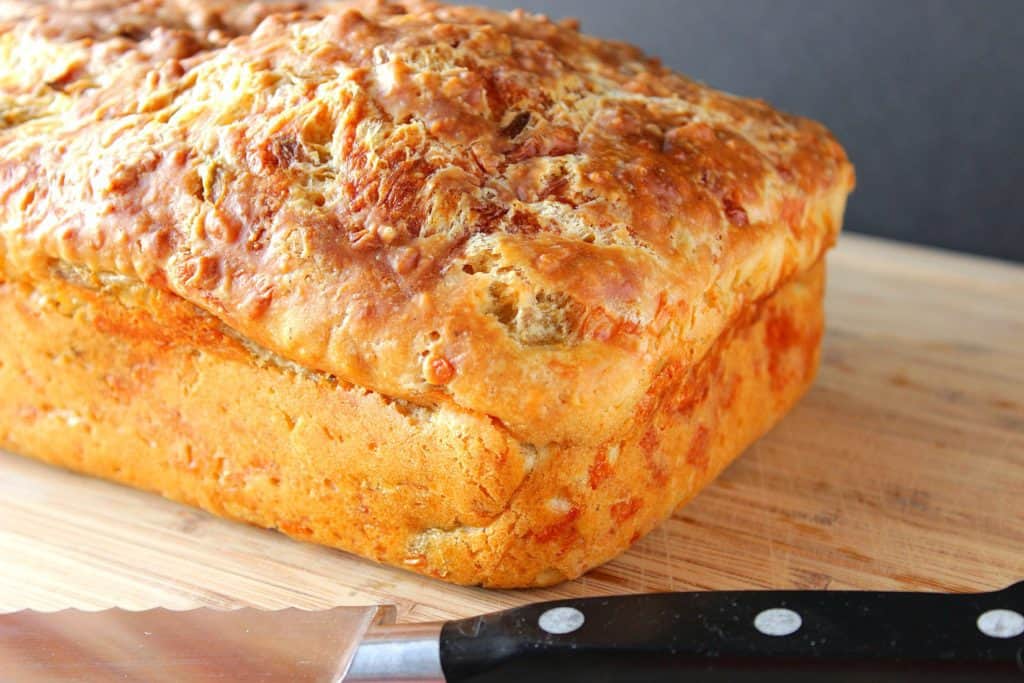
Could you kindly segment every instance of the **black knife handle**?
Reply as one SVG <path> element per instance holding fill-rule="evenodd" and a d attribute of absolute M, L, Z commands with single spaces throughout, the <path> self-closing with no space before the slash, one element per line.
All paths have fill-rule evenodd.
<path fill-rule="evenodd" d="M 1024 581 L 1002 591 L 978 594 L 951 594 L 891 592 L 765 591 L 671 593 L 568 600 L 541 603 L 445 624 L 441 636 L 441 662 L 448 683 L 662 682 L 691 683 L 758 681 L 762 683 L 803 681 L 880 683 L 925 681 L 929 683 L 1009 681 L 1024 682 L 1024 623 L 1024 585 Z"/>

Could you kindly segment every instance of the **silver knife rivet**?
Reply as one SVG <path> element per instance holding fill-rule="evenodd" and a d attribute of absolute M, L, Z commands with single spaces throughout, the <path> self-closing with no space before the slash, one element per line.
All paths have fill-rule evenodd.
<path fill-rule="evenodd" d="M 562 635 L 574 632 L 582 626 L 585 620 L 584 614 L 578 609 L 571 607 L 556 607 L 547 610 L 541 614 L 538 620 L 539 627 L 547 633 L 555 635 Z"/>
<path fill-rule="evenodd" d="M 754 627 L 764 635 L 780 637 L 790 635 L 799 630 L 802 624 L 802 618 L 797 612 L 786 608 L 771 608 L 760 612 L 754 619 Z"/>
<path fill-rule="evenodd" d="M 984 612 L 977 618 L 977 627 L 984 635 L 994 638 L 1008 639 L 1024 634 L 1024 615 L 1015 611 L 1007 609 L 995 609 Z"/>

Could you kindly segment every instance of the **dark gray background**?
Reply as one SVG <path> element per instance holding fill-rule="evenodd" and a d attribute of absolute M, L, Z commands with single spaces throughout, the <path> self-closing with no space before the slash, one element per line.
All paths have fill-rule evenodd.
<path fill-rule="evenodd" d="M 858 186 L 847 211 L 846 229 L 1024 261 L 1024 0 L 633 0 L 475 0 L 480 4 L 507 9 L 519 7 L 557 17 L 580 17 L 585 32 L 632 42 L 689 76 L 730 92 L 764 98 L 781 109 L 813 117 L 827 124 L 846 147 L 857 168 Z"/>

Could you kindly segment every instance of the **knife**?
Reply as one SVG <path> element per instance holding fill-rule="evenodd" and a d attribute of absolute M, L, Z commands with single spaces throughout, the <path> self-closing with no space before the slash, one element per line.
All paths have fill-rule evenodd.
<path fill-rule="evenodd" d="M 43 681 L 264 681 L 470 683 L 620 682 L 817 681 L 911 681 L 948 682 L 1024 681 L 1024 586 L 1022 582 L 1001 591 L 975 594 L 825 591 L 754 591 L 645 594 L 552 601 L 444 623 L 394 624 L 394 607 L 341 607 L 323 611 L 193 610 L 19 612 L 0 616 L 0 680 L 27 683 Z"/>

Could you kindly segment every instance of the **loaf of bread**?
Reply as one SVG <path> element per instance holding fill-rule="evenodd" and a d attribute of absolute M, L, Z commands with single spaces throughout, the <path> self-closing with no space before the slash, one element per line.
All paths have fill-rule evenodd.
<path fill-rule="evenodd" d="M 584 36 L 571 21 L 422 2 L 216 3 L 186 0 L 78 0 L 44 4 L 21 0 L 0 5 L 0 447 L 452 582 L 500 587 L 547 585 L 576 576 L 620 553 L 697 492 L 791 407 L 813 379 L 822 332 L 823 254 L 836 239 L 854 173 L 842 150 L 821 125 L 691 82 L 627 45 Z"/>

